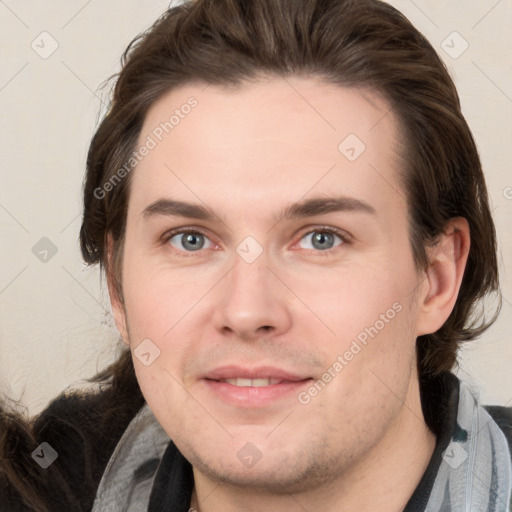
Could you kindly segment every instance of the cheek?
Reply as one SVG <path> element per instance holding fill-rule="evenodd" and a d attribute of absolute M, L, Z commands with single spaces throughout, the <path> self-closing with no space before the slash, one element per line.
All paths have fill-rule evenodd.
<path fill-rule="evenodd" d="M 164 428 L 170 437 L 174 438 L 179 435 L 183 428 L 184 421 L 183 414 L 186 410 L 187 422 L 191 420 L 197 421 L 197 424 L 201 424 L 201 418 L 199 418 L 196 410 L 190 406 L 190 399 L 187 394 L 183 392 L 183 385 L 180 384 L 175 374 L 177 373 L 173 368 L 169 368 L 169 364 L 165 361 L 162 355 L 149 366 L 145 366 L 134 360 L 136 376 L 142 393 L 148 405 L 158 421 Z M 175 411 L 180 411 L 179 415 Z"/>
<path fill-rule="evenodd" d="M 354 266 L 349 271 L 333 274 L 323 287 L 304 287 L 304 296 L 310 296 L 309 305 L 329 328 L 331 334 L 324 328 L 322 348 L 325 352 L 325 363 L 334 376 L 331 391 L 337 398 L 331 403 L 339 403 L 340 415 L 349 402 L 364 417 L 366 407 L 371 408 L 381 400 L 393 400 L 393 395 L 386 386 L 402 393 L 411 370 L 415 355 L 414 323 L 415 313 L 412 293 L 417 279 L 413 265 L 406 261 L 400 267 L 380 256 L 379 263 Z M 320 401 L 331 398 L 329 391 Z"/>
<path fill-rule="evenodd" d="M 168 339 L 183 319 L 193 314 L 194 308 L 202 299 L 215 282 L 211 275 L 207 275 L 200 269 L 195 270 L 187 269 L 171 268 L 159 263 L 149 263 L 150 258 L 132 251 L 131 254 L 128 250 L 123 269 L 123 288 L 125 296 L 125 302 L 133 339 L 145 338 Z"/>
<path fill-rule="evenodd" d="M 130 342 L 137 379 L 146 400 L 154 412 L 172 410 L 181 406 L 185 407 L 183 389 L 183 365 L 194 356 L 195 344 L 194 340 L 200 340 L 204 323 L 203 318 L 198 318 L 207 302 L 204 297 L 212 286 L 211 276 L 201 276 L 196 272 L 183 272 L 154 265 L 149 265 L 133 251 L 124 266 L 124 282 L 125 304 Z M 157 357 L 148 367 L 137 356 L 138 348 L 144 340 L 150 340 L 156 347 Z"/>
<path fill-rule="evenodd" d="M 352 265 L 348 268 L 343 268 L 326 271 L 325 269 L 315 275 L 294 276 L 294 290 L 311 312 L 316 314 L 316 320 L 311 313 L 311 318 L 328 335 L 330 330 L 332 335 L 339 339 L 350 340 L 363 333 L 360 337 L 364 339 L 365 328 L 375 331 L 374 326 L 378 331 L 389 330 L 390 324 L 399 325 L 405 305 L 410 302 L 410 293 L 416 282 L 413 268 L 405 262 L 401 269 L 397 270 L 396 265 L 386 265 L 383 257 L 379 256 L 378 261 L 367 260 L 363 263 Z"/>

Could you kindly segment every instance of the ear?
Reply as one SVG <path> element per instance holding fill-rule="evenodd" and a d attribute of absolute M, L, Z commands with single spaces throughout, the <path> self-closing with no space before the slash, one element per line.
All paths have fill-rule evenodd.
<path fill-rule="evenodd" d="M 125 344 L 129 346 L 129 341 L 126 318 L 126 312 L 124 306 L 114 282 L 113 268 L 113 239 L 111 233 L 107 233 L 107 258 L 108 262 L 106 271 L 108 288 L 109 292 L 111 306 L 116 326 Z"/>
<path fill-rule="evenodd" d="M 436 332 L 446 321 L 454 308 L 461 284 L 470 248 L 470 232 L 467 220 L 461 217 L 450 219 L 436 245 L 428 250 L 430 263 L 429 268 L 425 271 L 426 277 L 419 304 L 419 312 L 416 327 L 418 336 Z"/>

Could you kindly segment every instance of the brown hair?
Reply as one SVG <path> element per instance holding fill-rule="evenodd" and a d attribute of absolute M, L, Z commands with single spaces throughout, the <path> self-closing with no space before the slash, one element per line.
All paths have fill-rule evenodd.
<path fill-rule="evenodd" d="M 459 344 L 481 334 L 497 317 L 499 306 L 490 320 L 478 315 L 476 309 L 484 296 L 498 289 L 498 278 L 495 231 L 489 208 L 486 186 L 474 140 L 461 111 L 456 89 L 444 65 L 430 44 L 398 10 L 378 0 L 196 0 L 168 9 L 149 30 L 132 41 L 122 58 L 122 69 L 117 77 L 109 110 L 96 131 L 89 149 L 84 187 L 84 210 L 80 236 L 82 254 L 88 264 L 100 264 L 123 303 L 121 268 L 131 173 L 106 191 L 105 183 L 110 182 L 132 156 L 148 109 L 163 95 L 179 85 L 196 82 L 227 86 L 237 86 L 263 76 L 312 76 L 342 86 L 370 88 L 384 95 L 399 121 L 405 149 L 402 179 L 409 206 L 411 246 L 418 269 L 428 268 L 427 247 L 435 243 L 450 218 L 461 216 L 468 220 L 471 236 L 470 253 L 457 302 L 449 318 L 436 333 L 419 337 L 417 341 L 418 371 L 423 380 L 453 368 Z M 126 379 L 136 384 L 135 372 L 124 354 L 118 365 L 111 368 L 109 372 L 123 371 Z M 113 237 L 113 261 L 107 258 L 107 234 Z M 140 389 L 132 399 L 141 400 Z"/>

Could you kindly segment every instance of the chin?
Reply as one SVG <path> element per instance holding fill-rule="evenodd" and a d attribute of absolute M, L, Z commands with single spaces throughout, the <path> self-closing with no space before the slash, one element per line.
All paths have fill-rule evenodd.
<path fill-rule="evenodd" d="M 312 490 L 335 479 L 339 474 L 336 470 L 334 462 L 309 446 L 307 452 L 298 450 L 302 453 L 284 453 L 276 449 L 269 449 L 266 456 L 263 452 L 258 454 L 252 446 L 246 444 L 232 457 L 227 456 L 229 452 L 224 447 L 221 453 L 225 458 L 219 459 L 204 455 L 193 449 L 182 451 L 183 455 L 190 461 L 194 468 L 209 479 L 217 483 L 280 495 L 303 492 L 308 490 Z M 246 466 L 243 462 L 244 456 L 252 455 L 260 458 L 255 462 L 248 460 Z M 333 471 L 326 474 L 325 467 L 332 467 Z M 339 470 L 339 459 L 337 465 Z"/>

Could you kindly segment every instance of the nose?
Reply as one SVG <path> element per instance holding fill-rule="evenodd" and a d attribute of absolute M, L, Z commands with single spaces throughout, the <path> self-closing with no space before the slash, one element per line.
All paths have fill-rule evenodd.
<path fill-rule="evenodd" d="M 291 324 L 291 318 L 288 306 L 292 301 L 289 296 L 290 292 L 276 276 L 276 271 L 269 268 L 267 259 L 264 252 L 255 262 L 248 263 L 236 255 L 233 267 L 217 288 L 217 299 L 213 319 L 214 327 L 224 335 L 230 335 L 238 339 L 249 341 L 287 331 Z"/>

